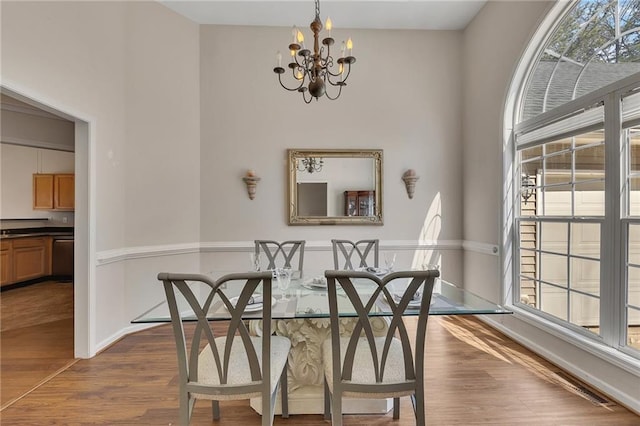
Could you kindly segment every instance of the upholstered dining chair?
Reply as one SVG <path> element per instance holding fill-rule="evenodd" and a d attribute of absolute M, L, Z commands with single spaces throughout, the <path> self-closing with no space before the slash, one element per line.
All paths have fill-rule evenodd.
<path fill-rule="evenodd" d="M 303 271 L 305 240 L 292 240 L 280 242 L 271 240 L 254 240 L 256 254 L 264 253 L 267 260 L 267 269 L 282 268 L 290 268 L 296 271 Z"/>
<path fill-rule="evenodd" d="M 289 338 L 271 335 L 272 275 L 270 271 L 226 275 L 214 282 L 204 275 L 175 273 L 160 273 L 157 278 L 163 283 L 170 313 L 177 351 L 179 377 L 180 423 L 188 426 L 196 399 L 212 400 L 213 420 L 220 419 L 219 401 L 258 398 L 262 399 L 262 426 L 272 425 L 277 391 L 280 386 L 283 417 L 288 417 L 286 363 L 291 344 Z M 249 304 L 255 301 L 253 293 L 261 286 L 263 301 L 261 324 L 263 332 L 261 336 L 251 336 L 242 315 Z M 214 301 L 221 301 L 230 315 L 227 333 L 215 336 L 206 315 Z M 192 311 L 191 318 L 187 318 L 185 311 L 186 304 Z M 193 329 L 184 330 L 187 322 L 193 323 Z M 240 289 L 239 296 L 229 297 Z M 235 285 L 225 285 L 231 282 Z"/>
<path fill-rule="evenodd" d="M 380 278 L 363 271 L 334 270 L 326 272 L 330 318 L 331 336 L 323 344 L 325 399 L 324 409 L 326 420 L 331 416 L 332 426 L 342 426 L 342 398 L 394 398 L 393 418 L 398 420 L 400 412 L 399 397 L 411 396 L 417 425 L 425 425 L 424 365 L 427 322 L 434 281 L 439 274 L 437 270 L 421 271 L 401 271 L 392 273 Z M 385 333 L 375 335 L 369 317 L 377 308 L 383 302 L 391 313 L 389 326 Z M 419 310 L 415 333 L 410 333 L 403 319 L 403 314 L 408 307 Z M 340 325 L 345 316 L 351 316 L 356 323 L 350 336 L 340 336 Z M 343 299 L 346 294 L 354 313 L 347 315 L 338 310 L 338 297 Z M 359 286 L 363 284 L 362 280 L 368 280 L 374 290 L 366 296 L 359 292 L 353 284 L 357 278 Z M 337 289 L 342 288 L 339 296 Z"/>
<path fill-rule="evenodd" d="M 334 261 L 334 269 L 340 269 L 351 270 L 364 267 L 378 267 L 379 251 L 379 240 L 377 239 L 354 241 L 338 239 L 331 239 Z"/>

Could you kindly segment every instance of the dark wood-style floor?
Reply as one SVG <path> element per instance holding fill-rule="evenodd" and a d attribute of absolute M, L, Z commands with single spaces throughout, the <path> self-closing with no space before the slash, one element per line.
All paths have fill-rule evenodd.
<path fill-rule="evenodd" d="M 596 403 L 575 389 L 574 381 L 555 367 L 472 317 L 433 317 L 429 320 L 426 377 L 427 422 L 433 425 L 639 425 L 640 417 L 613 402 Z M 81 360 L 0 412 L 2 425 L 58 424 L 63 425 L 178 425 L 177 375 L 174 343 L 170 326 L 163 325 L 124 338 L 92 359 Z M 405 398 L 402 402 L 400 420 L 394 422 L 391 415 L 345 415 L 345 425 L 388 425 L 406 426 L 415 424 L 409 400 Z M 260 417 L 253 412 L 246 401 L 222 403 L 222 418 L 219 425 L 260 425 Z M 285 419 L 276 416 L 275 425 L 328 425 L 320 415 L 298 415 Z M 209 403 L 200 400 L 194 410 L 193 425 L 212 425 Z"/>

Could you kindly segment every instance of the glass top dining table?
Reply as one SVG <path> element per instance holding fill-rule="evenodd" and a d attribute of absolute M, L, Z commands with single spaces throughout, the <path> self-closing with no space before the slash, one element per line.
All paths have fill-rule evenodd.
<path fill-rule="evenodd" d="M 273 278 L 272 318 L 275 320 L 297 318 L 329 318 L 329 307 L 326 287 L 322 287 L 323 272 L 313 273 L 306 272 L 299 277 L 293 277 L 287 290 L 283 291 L 278 288 L 277 281 Z M 476 315 L 509 314 L 513 312 L 503 306 L 489 301 L 473 293 L 437 277 L 428 315 Z M 150 308 L 132 320 L 131 323 L 162 323 L 171 321 L 166 299 L 151 304 Z M 212 321 L 229 319 L 230 315 L 222 301 L 214 298 L 207 313 L 207 318 Z M 377 285 L 368 279 L 357 279 L 353 281 L 364 301 Z M 206 300 L 212 289 L 203 283 L 191 282 L 192 290 L 197 299 Z M 391 307 L 380 298 L 370 316 L 392 316 Z M 247 319 L 261 318 L 261 303 L 254 306 L 248 305 L 243 316 Z M 196 320 L 195 315 L 189 311 L 188 304 L 184 301 L 178 301 L 179 305 L 185 307 L 181 312 L 184 321 Z M 355 315 L 345 294 L 343 303 L 338 303 L 343 316 Z M 391 283 L 391 291 L 402 291 L 403 282 L 399 280 Z M 410 307 L 402 314 L 406 316 L 419 315 L 419 309 Z M 213 280 L 231 272 L 220 272 L 209 273 L 207 276 Z M 156 281 L 155 285 L 162 286 L 162 282 Z M 234 291 L 230 286 L 231 297 Z M 338 296 L 342 293 L 338 289 Z"/>

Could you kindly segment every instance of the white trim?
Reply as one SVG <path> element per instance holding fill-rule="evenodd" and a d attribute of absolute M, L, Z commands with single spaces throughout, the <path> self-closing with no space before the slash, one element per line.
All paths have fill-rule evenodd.
<path fill-rule="evenodd" d="M 151 246 L 141 246 L 102 251 L 98 252 L 96 258 L 96 264 L 99 266 L 126 260 L 142 258 L 165 256 L 195 253 L 200 253 L 200 245 L 197 243 L 183 243 L 178 244 Z"/>
<path fill-rule="evenodd" d="M 477 253 L 485 254 L 495 256 L 500 256 L 500 253 L 498 245 L 473 241 L 468 241 L 464 240 L 462 246 L 465 251 L 469 251 Z"/>
<path fill-rule="evenodd" d="M 45 96 L 36 90 L 0 76 L 0 92 L 62 118 L 76 123 L 74 143 L 78 143 L 79 133 L 83 137 L 80 142 L 86 144 L 82 150 L 75 147 L 75 168 L 77 178 L 85 178 L 87 182 L 86 192 L 80 192 L 76 182 L 76 203 L 75 224 L 76 229 L 75 250 L 75 259 L 80 259 L 75 264 L 76 287 L 74 291 L 74 356 L 78 358 L 88 358 L 95 355 L 96 317 L 96 270 L 95 266 L 96 246 L 96 137 L 95 129 L 98 119 L 61 104 Z M 78 287 L 78 283 L 86 284 Z"/>
<path fill-rule="evenodd" d="M 640 119 L 640 93 L 635 93 L 622 99 L 622 121 L 626 122 L 638 119 Z"/>
<path fill-rule="evenodd" d="M 0 109 L 4 111 L 8 111 L 36 116 L 57 120 L 69 122 L 70 120 L 63 118 L 59 116 L 43 110 L 24 106 L 7 103 L 0 103 Z"/>
<path fill-rule="evenodd" d="M 4 136 L 0 142 L 5 144 L 14 145 L 24 146 L 47 149 L 69 152 L 74 152 L 74 147 L 58 143 L 37 140 L 31 139 L 25 139 L 16 137 Z"/>
<path fill-rule="evenodd" d="M 119 330 L 115 333 L 100 342 L 96 346 L 96 350 L 92 356 L 94 356 L 99 352 L 107 348 L 122 338 L 134 333 L 144 330 L 160 326 L 166 323 L 145 323 L 143 324 L 136 324 L 130 325 Z"/>
<path fill-rule="evenodd" d="M 505 335 L 556 365 L 603 392 L 634 412 L 640 415 L 640 401 L 633 396 L 622 392 L 614 386 L 597 378 L 590 372 L 577 367 L 571 360 L 558 356 L 558 352 L 545 346 L 542 346 L 517 332 L 515 327 L 507 327 L 490 316 L 476 316 L 477 318 L 498 330 Z M 607 362 L 635 376 L 640 378 L 640 361 L 630 356 L 623 355 L 614 349 L 575 334 L 568 335 L 565 329 L 550 322 L 542 321 L 540 317 L 531 314 L 514 306 L 509 306 L 514 312 L 513 316 L 518 320 L 542 330 L 559 339 Z"/>
<path fill-rule="evenodd" d="M 516 135 L 516 146 L 521 146 L 531 142 L 545 140 L 562 135 L 568 134 L 604 123 L 604 106 L 599 106 L 589 110 L 562 120 L 554 122 L 526 133 Z"/>
<path fill-rule="evenodd" d="M 138 246 L 101 251 L 96 254 L 96 265 L 100 266 L 112 263 L 133 259 L 194 253 L 204 253 L 219 252 L 223 253 L 236 252 L 251 252 L 254 248 L 254 241 L 218 241 L 214 242 L 197 242 L 149 246 Z M 462 250 L 467 243 L 467 249 L 488 254 L 497 255 L 497 246 L 489 244 L 470 242 L 465 242 L 458 240 L 419 241 L 413 240 L 391 240 L 380 242 L 380 250 L 408 250 Z M 331 241 L 306 241 L 305 250 L 312 251 L 332 251 Z"/>

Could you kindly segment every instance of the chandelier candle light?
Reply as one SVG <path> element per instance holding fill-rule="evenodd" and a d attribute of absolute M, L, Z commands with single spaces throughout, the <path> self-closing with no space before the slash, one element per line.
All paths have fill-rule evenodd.
<path fill-rule="evenodd" d="M 289 47 L 291 61 L 288 66 L 292 73 L 293 78 L 300 82 L 297 86 L 290 88 L 283 84 L 282 79 L 285 70 L 282 66 L 282 55 L 279 50 L 276 56 L 277 64 L 274 70 L 282 87 L 289 91 L 296 91 L 301 93 L 304 101 L 308 104 L 315 98 L 317 100 L 325 94 L 332 101 L 339 97 L 349 75 L 351 66 L 357 60 L 352 55 L 353 43 L 351 38 L 342 43 L 341 56 L 334 65 L 334 60 L 330 53 L 330 48 L 335 42 L 331 35 L 332 23 L 329 17 L 326 21 L 326 28 L 329 36 L 322 40 L 322 48 L 319 42 L 319 33 L 324 28 L 320 19 L 319 0 L 315 0 L 315 19 L 310 25 L 314 38 L 313 53 L 304 46 L 304 34 L 294 26 L 292 32 L 293 39 Z M 334 97 L 327 92 L 327 84 L 338 88 Z M 308 91 L 310 96 L 305 95 Z"/>

